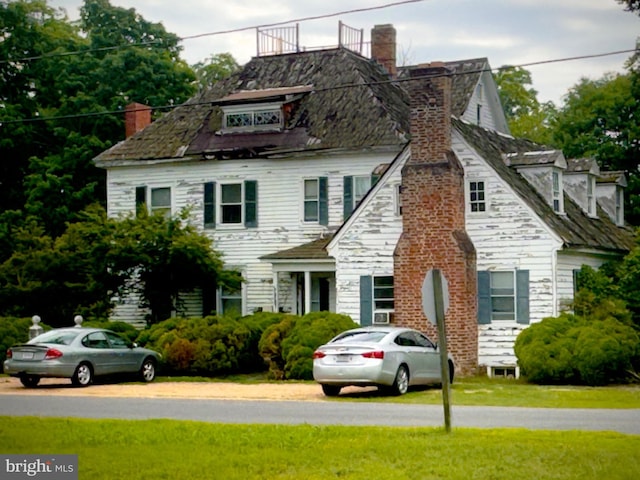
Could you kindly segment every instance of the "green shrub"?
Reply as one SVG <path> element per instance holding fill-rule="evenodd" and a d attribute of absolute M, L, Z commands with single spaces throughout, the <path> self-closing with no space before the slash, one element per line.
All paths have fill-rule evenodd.
<path fill-rule="evenodd" d="M 312 312 L 302 317 L 290 316 L 285 317 L 280 323 L 267 328 L 260 342 L 260 353 L 269 366 L 269 377 L 275 379 L 312 379 L 313 353 L 316 348 L 325 343 L 339 333 L 358 326 L 349 316 L 328 312 Z"/>
<path fill-rule="evenodd" d="M 259 343 L 259 353 L 266 364 L 268 368 L 268 377 L 272 379 L 279 380 L 284 380 L 285 360 L 282 354 L 282 342 L 290 333 L 299 317 L 288 314 L 279 314 L 281 317 L 280 322 L 272 324 L 266 328 L 261 337 Z"/>
<path fill-rule="evenodd" d="M 163 369 L 170 374 L 212 376 L 236 373 L 246 373 L 264 370 L 265 366 L 258 353 L 258 342 L 266 326 L 277 320 L 265 315 L 259 315 L 240 318 L 221 316 L 210 316 L 202 318 L 178 319 L 174 318 L 156 324 L 140 332 L 137 343 L 160 352 L 163 356 Z"/>
<path fill-rule="evenodd" d="M 598 321 L 582 326 L 576 339 L 575 352 L 575 363 L 581 379 L 586 384 L 596 386 L 624 380 L 628 372 L 633 369 L 633 362 L 638 352 L 639 338 L 636 332 L 630 327 L 610 318 L 610 320 Z"/>
<path fill-rule="evenodd" d="M 547 318 L 527 328 L 517 337 L 514 348 L 523 375 L 531 382 L 543 384 L 572 384 L 603 385 L 625 379 L 634 368 L 634 362 L 637 362 L 640 346 L 640 339 L 634 329 L 613 316 L 587 319 L 571 314 L 564 314 L 556 318 Z"/>

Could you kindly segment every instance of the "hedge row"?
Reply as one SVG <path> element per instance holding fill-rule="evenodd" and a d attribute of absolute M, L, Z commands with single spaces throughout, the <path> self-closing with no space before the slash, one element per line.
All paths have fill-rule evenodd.
<path fill-rule="evenodd" d="M 266 371 L 271 379 L 312 379 L 312 354 L 316 347 L 326 342 L 339 332 L 358 326 L 347 316 L 326 312 L 311 313 L 301 317 L 288 314 L 262 312 L 240 318 L 219 316 L 185 319 L 170 319 L 152 326 L 141 332 L 136 341 L 141 345 L 156 350 L 163 355 L 163 372 L 172 375 L 190 375 L 213 376 Z"/>

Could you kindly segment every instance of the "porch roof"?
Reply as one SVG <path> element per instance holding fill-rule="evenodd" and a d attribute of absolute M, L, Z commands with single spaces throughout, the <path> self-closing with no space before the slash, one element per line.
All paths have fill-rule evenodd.
<path fill-rule="evenodd" d="M 274 261 L 283 260 L 281 261 L 302 260 L 331 260 L 333 259 L 329 256 L 325 247 L 331 240 L 334 235 L 327 235 L 309 242 L 290 248 L 269 254 L 260 257 L 261 260 Z"/>

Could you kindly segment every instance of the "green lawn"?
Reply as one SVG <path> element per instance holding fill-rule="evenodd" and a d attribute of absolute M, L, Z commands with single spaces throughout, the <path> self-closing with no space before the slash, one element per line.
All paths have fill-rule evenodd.
<path fill-rule="evenodd" d="M 193 480 L 209 479 L 242 480 L 322 480 L 331 479 L 394 480 L 461 479 L 502 480 L 587 479 L 626 480 L 640 478 L 640 437 L 606 432 L 576 432 L 529 431 L 520 429 L 454 429 L 449 435 L 440 428 L 401 428 L 321 426 L 227 425 L 165 420 L 129 421 L 23 417 L 0 417 L 0 452 L 30 454 L 78 454 L 79 478 L 95 480 L 131 479 L 140 480 L 178 479 Z"/>

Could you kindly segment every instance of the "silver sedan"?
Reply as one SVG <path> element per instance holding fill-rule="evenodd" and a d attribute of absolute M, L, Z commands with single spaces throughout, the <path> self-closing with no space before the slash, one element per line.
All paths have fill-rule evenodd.
<path fill-rule="evenodd" d="M 442 384 L 440 361 L 440 354 L 436 345 L 424 334 L 414 329 L 389 326 L 373 326 L 349 330 L 340 334 L 316 350 L 313 355 L 313 374 L 315 381 L 321 385 L 325 396 L 337 396 L 343 386 L 377 386 L 397 395 L 405 394 L 410 386 L 419 385 Z M 449 379 L 453 382 L 454 372 L 454 360 L 449 356 Z"/>
<path fill-rule="evenodd" d="M 107 329 L 74 327 L 50 330 L 34 338 L 26 343 L 13 346 L 7 350 L 7 358 L 4 363 L 4 372 L 14 377 L 18 377 L 25 387 L 36 387 L 42 377 L 70 378 L 73 384 L 79 386 L 87 386 L 91 384 L 95 376 L 133 373 L 137 373 L 142 381 L 149 382 L 154 380 L 158 363 L 160 359 L 160 354 L 148 349 L 139 347 L 113 332 Z"/>

